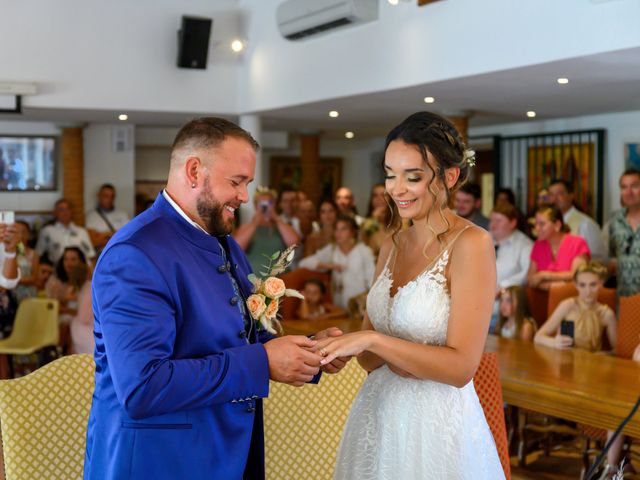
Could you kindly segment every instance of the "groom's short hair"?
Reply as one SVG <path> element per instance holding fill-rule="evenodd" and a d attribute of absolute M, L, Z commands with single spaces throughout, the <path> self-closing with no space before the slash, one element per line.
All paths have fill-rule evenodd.
<path fill-rule="evenodd" d="M 257 152 L 259 149 L 259 143 L 252 137 L 250 133 L 234 123 L 222 118 L 216 117 L 203 117 L 194 119 L 190 121 L 182 127 L 176 136 L 172 146 L 171 161 L 172 163 L 180 161 L 178 153 L 186 149 L 190 150 L 201 149 L 213 149 L 219 146 L 228 136 L 246 141 Z"/>

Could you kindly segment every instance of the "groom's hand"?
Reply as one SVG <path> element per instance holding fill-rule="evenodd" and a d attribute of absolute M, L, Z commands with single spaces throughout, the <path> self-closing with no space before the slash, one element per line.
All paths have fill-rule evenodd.
<path fill-rule="evenodd" d="M 319 367 L 322 357 L 317 353 L 309 350 L 316 345 L 316 341 L 304 336 L 284 336 L 271 340 L 264 344 L 268 359 L 269 367 L 269 373 L 272 380 L 296 386 L 301 386 L 312 380 L 315 375 L 319 372 Z"/>
<path fill-rule="evenodd" d="M 353 357 L 338 357 L 328 364 L 321 367 L 322 371 L 327 373 L 334 374 L 339 372 L 349 361 Z M 319 340 L 326 338 L 333 337 L 337 337 L 343 335 L 343 333 L 339 328 L 335 327 L 331 327 L 316 333 L 313 337 L 314 339 Z"/>

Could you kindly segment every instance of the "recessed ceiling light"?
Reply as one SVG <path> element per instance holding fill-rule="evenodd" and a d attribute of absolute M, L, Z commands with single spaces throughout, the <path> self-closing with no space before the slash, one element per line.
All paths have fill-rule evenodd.
<path fill-rule="evenodd" d="M 564 85 L 569 83 L 569 79 L 568 78 L 560 77 L 562 78 L 558 78 L 557 81 L 558 84 Z"/>
<path fill-rule="evenodd" d="M 124 121 L 128 120 L 128 115 L 126 114 L 120 114 L 118 117 L 119 120 Z"/>
<path fill-rule="evenodd" d="M 332 118 L 337 118 L 339 116 L 339 112 L 335 110 L 333 110 L 329 112 L 329 116 Z"/>
<path fill-rule="evenodd" d="M 397 6 L 399 4 L 399 0 L 388 0 L 388 3 L 394 6 Z"/>
<path fill-rule="evenodd" d="M 428 96 L 424 98 L 424 102 L 428 104 L 434 103 L 435 102 L 435 98 L 430 96 Z"/>
<path fill-rule="evenodd" d="M 234 39 L 231 43 L 231 48 L 234 52 L 238 53 L 242 51 L 243 50 L 245 45 L 243 41 L 239 39 Z"/>
<path fill-rule="evenodd" d="M 348 139 L 353 139 L 355 135 L 354 136 L 354 132 L 350 131 L 348 131 L 345 133 L 345 137 Z"/>
<path fill-rule="evenodd" d="M 532 118 L 536 117 L 536 112 L 534 111 L 527 111 L 527 114 L 526 112 L 527 117 Z"/>

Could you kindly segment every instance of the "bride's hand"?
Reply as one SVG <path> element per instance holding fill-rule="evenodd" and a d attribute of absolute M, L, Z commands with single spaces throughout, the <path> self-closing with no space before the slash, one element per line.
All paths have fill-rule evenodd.
<path fill-rule="evenodd" d="M 376 332 L 371 330 L 365 330 L 336 337 L 320 340 L 313 349 L 324 357 L 321 362 L 321 366 L 332 362 L 336 357 L 349 357 L 359 355 L 371 347 Z"/>

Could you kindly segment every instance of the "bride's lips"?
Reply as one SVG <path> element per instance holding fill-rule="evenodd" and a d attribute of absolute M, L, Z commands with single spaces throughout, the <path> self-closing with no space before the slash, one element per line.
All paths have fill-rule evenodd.
<path fill-rule="evenodd" d="M 395 200 L 395 202 L 399 209 L 405 209 L 410 207 L 416 202 L 415 198 L 414 200 Z"/>

